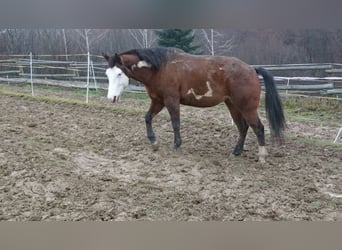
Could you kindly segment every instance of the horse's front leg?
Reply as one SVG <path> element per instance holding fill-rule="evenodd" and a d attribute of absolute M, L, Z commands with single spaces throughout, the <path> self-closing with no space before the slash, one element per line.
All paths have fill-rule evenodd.
<path fill-rule="evenodd" d="M 165 100 L 165 105 L 170 115 L 171 119 L 171 121 L 174 133 L 174 143 L 173 147 L 174 149 L 178 149 L 181 145 L 180 126 L 180 103 L 179 98 L 169 98 Z"/>
<path fill-rule="evenodd" d="M 152 145 L 153 150 L 158 150 L 158 146 L 154 132 L 152 126 L 152 120 L 154 117 L 156 115 L 163 109 L 164 105 L 164 104 L 159 102 L 155 100 L 152 100 L 149 111 L 147 112 L 145 116 L 145 120 L 146 126 L 147 136 Z"/>

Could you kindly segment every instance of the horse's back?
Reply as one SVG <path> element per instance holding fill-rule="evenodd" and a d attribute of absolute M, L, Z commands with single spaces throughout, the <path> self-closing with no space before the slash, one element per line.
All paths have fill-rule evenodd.
<path fill-rule="evenodd" d="M 186 72 L 190 70 L 194 73 L 201 75 L 206 73 L 211 74 L 218 70 L 220 71 L 224 71 L 224 76 L 227 78 L 231 77 L 238 78 L 238 76 L 244 75 L 244 79 L 245 78 L 250 75 L 255 75 L 255 71 L 253 67 L 238 58 L 234 57 L 222 56 L 200 55 L 193 55 L 185 53 L 176 52 L 170 59 L 168 63 L 169 65 L 173 65 Z"/>
<path fill-rule="evenodd" d="M 202 55 L 192 55 L 185 53 L 175 53 L 175 54 L 168 63 L 170 72 L 168 74 L 177 77 L 177 81 L 181 82 L 190 81 L 205 82 L 209 81 L 226 87 L 227 88 L 234 88 L 241 87 L 245 85 L 257 87 L 260 87 L 259 79 L 254 68 L 243 61 L 235 57 Z"/>
<path fill-rule="evenodd" d="M 232 99 L 239 103 L 244 99 L 253 97 L 260 94 L 260 85 L 254 68 L 235 57 L 217 56 L 193 55 L 182 53 L 175 53 L 168 61 L 161 75 L 160 80 L 166 84 L 175 86 L 174 90 L 180 91 L 181 103 L 186 105 L 204 107 L 209 106 L 213 106 L 228 99 Z M 255 88 L 256 94 L 252 93 Z"/>

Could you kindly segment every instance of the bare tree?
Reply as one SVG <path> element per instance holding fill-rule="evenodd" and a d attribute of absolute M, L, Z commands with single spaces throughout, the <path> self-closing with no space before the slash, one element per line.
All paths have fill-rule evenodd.
<path fill-rule="evenodd" d="M 27 53 L 31 50 L 30 41 L 30 36 L 31 30 L 21 29 L 6 29 L 4 35 L 5 43 L 3 44 L 5 48 L 6 52 L 14 54 Z"/>
<path fill-rule="evenodd" d="M 251 64 L 270 64 L 316 62 L 340 62 L 342 55 L 342 30 L 336 30 L 261 30 L 247 29 L 243 30 L 221 29 L 196 29 L 196 44 L 201 43 L 205 53 L 215 55 L 233 55 Z M 110 30 L 98 29 L 14 29 L 6 28 L 8 29 L 0 29 L 0 54 L 24 54 L 28 55 L 31 51 L 34 55 L 45 54 L 55 55 L 60 54 L 68 54 L 70 59 L 71 54 L 87 53 L 89 49 L 92 54 L 110 53 L 114 53 L 131 49 L 136 47 L 147 48 L 156 45 L 156 36 L 153 29 L 112 29 Z M 99 57 L 93 57 L 94 60 L 103 60 Z"/>
<path fill-rule="evenodd" d="M 84 44 L 79 42 L 78 43 L 79 46 L 83 52 L 89 52 L 92 45 L 96 42 L 98 42 L 105 38 L 106 34 L 109 30 L 90 29 L 75 29 L 76 33 L 82 38 L 84 39 L 85 45 L 85 50 L 87 51 L 84 51 Z"/>
<path fill-rule="evenodd" d="M 157 38 L 154 33 L 153 30 L 149 29 L 128 29 L 128 31 L 133 38 L 134 38 L 138 45 L 142 48 L 148 48 L 152 47 L 155 42 Z"/>
<path fill-rule="evenodd" d="M 201 34 L 202 32 L 205 42 L 205 46 L 211 55 L 221 55 L 226 54 L 232 50 L 234 46 L 234 37 L 232 37 L 227 39 L 225 35 L 216 30 L 212 29 L 207 30 L 205 29 L 201 29 Z"/>

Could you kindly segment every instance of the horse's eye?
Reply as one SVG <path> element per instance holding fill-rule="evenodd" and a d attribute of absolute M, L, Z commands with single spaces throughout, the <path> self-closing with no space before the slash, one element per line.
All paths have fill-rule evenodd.
<path fill-rule="evenodd" d="M 122 74 L 123 73 L 119 73 L 118 76 L 121 76 Z"/>

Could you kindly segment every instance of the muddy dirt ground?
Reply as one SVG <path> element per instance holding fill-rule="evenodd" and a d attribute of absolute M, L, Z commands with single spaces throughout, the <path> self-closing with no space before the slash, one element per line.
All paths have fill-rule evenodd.
<path fill-rule="evenodd" d="M 244 152 L 240 157 L 234 157 L 230 153 L 237 140 L 237 129 L 232 125 L 225 107 L 202 109 L 182 107 L 181 116 L 182 149 L 178 151 L 171 150 L 173 135 L 169 118 L 165 110 L 154 119 L 154 128 L 160 145 L 159 150 L 154 152 L 151 148 L 145 134 L 144 114 L 149 102 L 145 100 L 123 100 L 120 108 L 112 108 L 103 101 L 103 105 L 84 105 L 11 96 L 0 94 L 0 219 L 21 221 L 32 220 L 124 220 L 200 221 L 259 220 L 342 220 L 342 151 L 334 146 L 310 142 L 310 138 L 332 140 L 337 131 L 335 126 L 319 125 L 309 122 L 288 121 L 289 128 L 286 135 L 286 143 L 280 146 L 271 142 L 267 125 L 267 147 L 269 154 L 266 165 L 260 165 L 257 161 L 257 147 L 255 135 L 249 131 Z"/>

